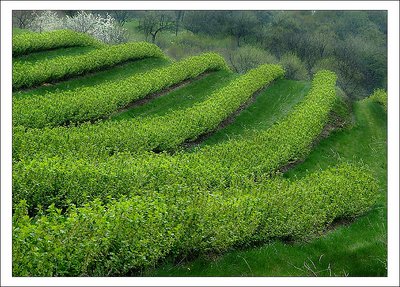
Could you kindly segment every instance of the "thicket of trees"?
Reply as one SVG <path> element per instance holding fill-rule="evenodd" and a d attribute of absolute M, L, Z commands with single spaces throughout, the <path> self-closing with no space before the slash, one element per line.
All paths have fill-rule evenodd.
<path fill-rule="evenodd" d="M 387 87 L 387 15 L 385 11 L 187 11 L 183 20 L 183 27 L 195 33 L 223 36 L 229 35 L 234 38 L 237 46 L 248 45 L 254 45 L 271 53 L 276 57 L 286 63 L 290 63 L 290 67 L 296 67 L 297 72 L 291 69 L 290 73 L 303 74 L 307 71 L 309 75 L 322 68 L 334 70 L 339 76 L 338 83 L 351 97 L 355 98 L 369 94 L 377 87 Z M 304 71 L 301 62 L 306 66 Z"/>
<path fill-rule="evenodd" d="M 190 45 L 193 51 L 216 50 L 223 53 L 227 60 L 237 72 L 244 72 L 258 64 L 265 62 L 281 62 L 288 71 L 288 76 L 297 79 L 306 79 L 320 69 L 329 69 L 335 71 L 338 75 L 338 84 L 352 99 L 369 95 L 375 88 L 386 88 L 387 82 L 387 11 L 207 11 L 91 11 L 97 14 L 110 15 L 119 25 L 124 26 L 127 21 L 134 20 L 138 22 L 138 28 L 148 41 L 156 43 L 164 31 L 169 31 L 171 36 L 179 36 L 181 31 L 189 31 L 200 37 L 212 38 L 216 41 L 227 37 L 231 39 L 231 46 L 218 50 L 215 46 L 202 43 L 192 35 L 186 34 L 179 39 L 182 49 Z M 14 25 L 23 28 L 27 28 L 31 11 L 14 11 Z M 70 18 L 76 16 L 77 11 L 61 11 Z M 192 48 L 197 45 L 197 49 Z"/>

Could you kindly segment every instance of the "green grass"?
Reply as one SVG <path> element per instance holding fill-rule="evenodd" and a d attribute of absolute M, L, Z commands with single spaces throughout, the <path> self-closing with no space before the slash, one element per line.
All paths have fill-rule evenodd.
<path fill-rule="evenodd" d="M 382 107 L 378 104 L 366 101 L 353 104 L 356 122 L 354 127 L 335 132 L 326 139 L 322 140 L 306 160 L 284 175 L 289 178 L 302 177 L 307 173 L 330 165 L 334 165 L 341 161 L 357 161 L 361 160 L 371 168 L 380 183 L 381 197 L 374 209 L 364 216 L 357 219 L 351 224 L 341 225 L 322 236 L 309 242 L 286 243 L 279 241 L 274 241 L 264 245 L 231 252 L 221 256 L 205 256 L 192 260 L 185 260 L 178 264 L 171 262 L 166 262 L 158 268 L 145 270 L 141 275 L 148 276 L 387 276 L 387 202 L 386 198 L 387 182 L 387 152 L 386 148 L 387 132 L 387 117 Z"/>
<path fill-rule="evenodd" d="M 61 48 L 53 50 L 41 51 L 32 53 L 25 55 L 19 56 L 12 59 L 15 61 L 19 61 L 28 62 L 32 63 L 40 61 L 54 58 L 62 56 L 73 56 L 87 53 L 96 49 L 98 48 L 94 47 L 86 46 L 84 47 L 73 47 Z"/>
<path fill-rule="evenodd" d="M 128 30 L 128 41 L 146 41 L 144 33 L 138 29 L 139 23 L 139 21 L 137 20 L 132 20 L 126 22 L 123 27 Z M 151 40 L 151 36 L 149 36 L 147 40 L 150 42 Z"/>
<path fill-rule="evenodd" d="M 33 32 L 27 29 L 23 29 L 14 27 L 12 29 L 12 33 L 13 37 L 15 35 L 26 33 L 31 33 Z"/>
<path fill-rule="evenodd" d="M 266 130 L 273 124 L 280 119 L 289 114 L 293 107 L 302 100 L 310 88 L 310 83 L 303 81 L 296 81 L 284 79 L 277 80 L 265 89 L 258 95 L 253 103 L 239 114 L 233 123 L 218 131 L 204 141 L 201 145 L 212 145 L 229 139 L 234 137 L 243 136 L 248 132 L 255 129 L 260 130 Z"/>
<path fill-rule="evenodd" d="M 190 107 L 199 102 L 203 101 L 210 96 L 212 92 L 224 86 L 239 75 L 228 71 L 217 71 L 205 76 L 205 77 L 192 82 L 187 85 L 160 97 L 154 99 L 144 105 L 138 106 L 118 114 L 112 117 L 112 120 L 118 120 L 136 117 L 139 116 L 161 116 L 173 110 L 181 110 Z"/>
<path fill-rule="evenodd" d="M 119 80 L 129 77 L 136 73 L 140 73 L 144 72 L 167 65 L 170 61 L 160 58 L 146 58 L 146 59 L 134 61 L 130 61 L 112 68 L 97 72 L 88 74 L 84 76 L 75 78 L 52 85 L 42 86 L 32 90 L 15 92 L 12 96 L 17 97 L 24 97 L 44 94 L 48 92 L 54 92 L 71 90 L 82 87 L 94 86 L 103 82 Z"/>

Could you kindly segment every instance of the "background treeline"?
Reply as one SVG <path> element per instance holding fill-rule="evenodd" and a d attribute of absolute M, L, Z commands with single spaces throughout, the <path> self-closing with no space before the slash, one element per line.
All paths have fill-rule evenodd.
<path fill-rule="evenodd" d="M 176 59 L 206 51 L 220 52 L 235 71 L 242 73 L 263 63 L 281 63 L 287 70 L 286 77 L 306 81 L 317 71 L 323 69 L 333 70 L 338 76 L 338 85 L 353 99 L 364 97 L 377 88 L 387 88 L 387 11 L 207 11 L 89 11 L 96 15 L 111 16 L 120 27 L 129 35 L 123 39 L 127 41 L 144 40 L 156 43 L 170 56 Z M 27 28 L 35 11 L 14 11 L 14 27 Z M 80 13 L 79 11 L 58 11 L 60 17 L 73 17 Z"/>

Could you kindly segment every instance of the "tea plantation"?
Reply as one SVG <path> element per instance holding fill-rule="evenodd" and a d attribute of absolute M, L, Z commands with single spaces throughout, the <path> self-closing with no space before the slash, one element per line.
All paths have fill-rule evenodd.
<path fill-rule="evenodd" d="M 337 85 L 335 73 L 325 70 L 317 71 L 310 82 L 285 79 L 285 70 L 279 64 L 264 64 L 243 74 L 233 73 L 221 55 L 206 53 L 172 61 L 155 45 L 145 42 L 135 42 L 111 46 L 102 44 L 85 35 L 65 30 L 41 33 L 22 33 L 13 36 L 13 219 L 13 276 L 318 276 L 385 276 L 386 270 L 386 215 L 386 120 L 387 94 L 379 89 L 369 98 L 351 104 Z M 351 249 L 343 242 L 350 242 L 364 249 Z M 313 263 L 304 267 L 308 257 Z M 367 228 L 368 224 L 380 229 Z"/>

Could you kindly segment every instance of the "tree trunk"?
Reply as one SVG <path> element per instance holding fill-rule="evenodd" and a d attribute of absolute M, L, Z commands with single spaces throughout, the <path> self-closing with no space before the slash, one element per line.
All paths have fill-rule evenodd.
<path fill-rule="evenodd" d="M 240 47 L 240 36 L 236 36 L 237 47 Z"/>
<path fill-rule="evenodd" d="M 178 34 L 179 24 L 179 20 L 178 20 L 175 25 L 175 36 L 179 35 Z"/>

